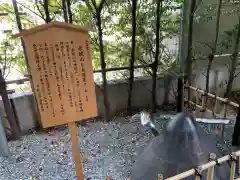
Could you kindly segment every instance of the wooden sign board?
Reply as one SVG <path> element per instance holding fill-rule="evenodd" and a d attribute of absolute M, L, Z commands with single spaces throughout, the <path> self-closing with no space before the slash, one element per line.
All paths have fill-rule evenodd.
<path fill-rule="evenodd" d="M 53 22 L 51 23 L 42 25 L 23 32 L 16 35 L 17 36 L 22 36 L 25 43 L 34 89 L 43 127 L 49 127 L 68 123 L 97 116 L 97 110 L 95 89 L 93 77 L 93 72 L 89 41 L 88 38 L 88 31 L 77 26 L 59 22 Z"/>

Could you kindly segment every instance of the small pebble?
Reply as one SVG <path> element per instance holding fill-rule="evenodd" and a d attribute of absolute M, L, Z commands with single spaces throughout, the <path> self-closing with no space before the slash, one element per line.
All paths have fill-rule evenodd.
<path fill-rule="evenodd" d="M 114 180 L 123 179 L 127 179 L 128 174 L 131 172 L 131 168 L 137 157 L 144 149 L 153 137 L 151 133 L 145 130 L 137 119 L 132 122 L 131 117 L 125 118 L 117 118 L 113 121 L 106 123 L 99 119 L 93 121 L 89 121 L 86 126 L 79 126 L 80 141 L 79 143 L 82 153 L 82 161 L 84 164 L 84 174 L 87 180 L 106 180 L 106 174 Z M 71 180 L 75 179 L 75 171 L 74 158 L 72 157 L 71 144 L 67 128 L 59 129 L 52 129 L 47 133 L 37 133 L 25 135 L 20 141 L 14 142 L 9 142 L 9 148 L 12 153 L 12 160 L 10 160 L 0 157 L 0 180 L 29 180 L 31 176 L 41 180 L 64 180 L 62 179 Z M 225 128 L 226 136 L 224 136 L 225 143 L 219 142 L 218 147 L 222 152 L 226 152 L 231 144 L 232 124 Z M 160 131 L 168 121 L 164 117 L 160 117 L 156 114 L 156 126 Z M 208 126 L 203 125 L 202 127 L 208 134 Z M 165 117 L 171 117 L 165 113 Z"/>

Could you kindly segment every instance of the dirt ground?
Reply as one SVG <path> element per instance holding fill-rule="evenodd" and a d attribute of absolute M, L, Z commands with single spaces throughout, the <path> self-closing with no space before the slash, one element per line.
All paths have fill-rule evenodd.
<path fill-rule="evenodd" d="M 127 117 L 128 118 L 116 118 L 108 124 L 102 121 L 89 122 L 84 126 L 79 126 L 80 139 L 81 139 L 80 143 L 83 156 L 84 172 L 86 180 L 101 180 L 106 179 L 106 176 L 110 176 L 115 180 L 122 180 L 127 179 L 131 169 L 131 167 L 137 157 L 147 145 L 149 141 L 153 138 L 152 134 L 144 129 L 137 120 L 133 120 Z M 51 134 L 33 132 L 33 133 L 25 136 L 19 141 L 9 142 L 11 157 L 7 158 L 0 158 L 0 180 L 25 180 L 37 178 L 35 180 L 72 180 L 76 179 L 75 174 L 74 165 L 71 154 L 71 148 L 68 131 L 66 128 L 59 128 L 50 133 Z M 232 123 L 225 128 L 225 134 L 224 138 L 219 138 L 219 141 L 217 145 L 223 153 L 229 151 L 232 129 Z M 163 129 L 168 119 L 169 114 L 157 113 L 154 117 L 156 123 L 159 130 Z M 206 131 L 206 133 L 212 133 L 210 128 L 206 125 L 201 125 Z"/>

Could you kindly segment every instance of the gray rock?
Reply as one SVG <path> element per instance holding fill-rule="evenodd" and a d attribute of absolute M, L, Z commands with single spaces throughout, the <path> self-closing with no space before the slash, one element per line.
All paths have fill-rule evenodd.
<path fill-rule="evenodd" d="M 160 135 L 155 137 L 139 157 L 133 166 L 131 174 L 131 180 L 155 180 L 158 174 L 163 174 L 165 178 L 173 176 L 207 162 L 209 157 L 209 153 L 215 153 L 218 157 L 222 156 L 216 146 L 217 140 L 214 135 L 206 135 L 206 134 L 193 119 L 183 113 L 181 113 L 175 117 L 175 118 L 168 122 L 166 128 Z M 229 179 L 230 167 L 225 163 L 219 167 L 215 167 L 214 180 L 224 180 Z M 194 179 L 194 176 L 188 178 L 184 178 L 187 180 Z M 203 180 L 206 176 L 206 171 L 204 171 Z"/>

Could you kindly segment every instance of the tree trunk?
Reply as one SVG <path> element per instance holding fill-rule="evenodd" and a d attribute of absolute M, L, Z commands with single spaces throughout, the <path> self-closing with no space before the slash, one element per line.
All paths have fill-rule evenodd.
<path fill-rule="evenodd" d="M 101 0 L 98 7 L 95 0 L 92 0 L 91 3 L 93 4 L 95 12 L 94 14 L 94 18 L 96 21 L 96 25 L 98 30 L 99 46 L 100 56 L 101 68 L 103 83 L 103 94 L 105 110 L 105 120 L 108 122 L 110 120 L 109 107 L 108 94 L 107 87 L 106 68 L 105 56 L 104 52 L 103 35 L 102 25 L 101 18 L 101 14 L 105 1 L 106 0 Z M 70 9 L 70 2 L 71 1 L 67 0 L 68 12 L 70 13 L 69 17 L 69 21 L 71 24 L 71 11 L 69 11 Z M 84 1 L 90 11 L 93 11 L 93 9 L 91 5 L 90 6 L 89 1 Z"/>
<path fill-rule="evenodd" d="M 194 13 L 196 5 L 196 0 L 192 0 L 190 9 L 189 18 L 188 36 L 188 48 L 187 46 L 188 51 L 187 55 L 186 64 L 185 77 L 188 79 L 185 79 L 185 82 L 187 82 L 189 86 L 190 84 L 191 86 L 192 72 L 192 42 L 193 36 L 192 38 L 193 34 L 193 25 Z M 189 87 L 188 89 L 188 99 L 192 98 L 191 97 L 191 92 Z"/>
<path fill-rule="evenodd" d="M 182 112 L 183 110 L 183 100 L 184 102 L 183 95 L 183 83 L 182 78 L 178 78 L 178 84 L 177 91 L 178 89 L 177 94 L 177 112 Z"/>
<path fill-rule="evenodd" d="M 70 0 L 66 0 L 67 6 L 67 10 L 69 19 L 69 23 L 73 23 L 73 17 L 71 9 L 71 4 Z"/>
<path fill-rule="evenodd" d="M 68 17 L 66 5 L 66 1 L 64 0 L 62 0 L 62 7 L 64 18 L 64 20 L 67 24 L 68 20 Z"/>
<path fill-rule="evenodd" d="M 238 52 L 240 37 L 240 15 L 239 17 L 238 28 L 236 38 L 232 55 L 231 68 L 229 74 L 229 79 L 227 85 L 225 96 L 226 98 L 230 98 L 230 94 L 232 89 L 233 82 L 235 77 L 235 73 L 238 59 Z"/>
<path fill-rule="evenodd" d="M 43 3 L 45 14 L 45 22 L 47 23 L 51 22 L 51 20 L 48 6 L 49 2 L 48 4 L 48 0 L 44 0 L 44 5 Z"/>
<path fill-rule="evenodd" d="M 19 32 L 22 32 L 23 30 L 20 17 L 19 14 L 18 8 L 16 0 L 12 0 L 12 2 L 14 10 L 16 20 L 17 24 L 17 25 Z M 29 69 L 29 67 L 27 55 L 25 45 L 22 37 L 21 39 L 21 43 L 23 50 L 24 56 L 26 61 L 28 72 L 30 72 Z"/>
<path fill-rule="evenodd" d="M 132 0 L 132 43 L 130 64 L 130 67 L 129 72 L 130 70 L 129 79 L 128 96 L 128 107 L 127 109 L 129 114 L 131 114 L 132 102 L 132 93 L 134 77 L 134 66 L 135 56 L 135 52 L 136 40 L 135 42 L 136 34 L 136 12 L 137 0 Z"/>
<path fill-rule="evenodd" d="M 110 121 L 109 110 L 108 94 L 107 87 L 106 70 L 105 56 L 104 53 L 103 36 L 102 28 L 101 15 L 101 10 L 97 10 L 96 12 L 97 30 L 98 28 L 99 44 L 100 55 L 101 67 L 102 72 L 103 86 L 103 94 L 104 98 L 105 114 L 105 119 L 108 123 L 109 119 Z"/>
<path fill-rule="evenodd" d="M 212 53 L 210 56 L 209 54 L 208 61 L 207 71 L 206 78 L 206 89 L 205 90 L 206 94 L 209 92 L 209 87 L 210 73 L 212 63 L 214 56 Z M 205 106 L 207 102 L 207 97 L 209 96 L 206 95 L 205 100 Z"/>
<path fill-rule="evenodd" d="M 11 129 L 12 134 L 11 135 L 11 139 L 14 140 L 19 140 L 21 135 L 19 127 L 18 127 L 16 118 L 10 102 L 8 96 L 8 94 L 6 88 L 6 83 L 3 77 L 2 72 L 0 69 L 0 91 L 4 107 L 8 122 L 9 122 Z"/>
<path fill-rule="evenodd" d="M 179 50 L 179 59 L 180 71 L 180 75 L 178 78 L 178 83 L 176 99 L 177 99 L 177 111 L 180 112 L 183 110 L 184 104 L 184 97 L 183 84 L 187 84 L 186 82 L 188 78 L 187 79 L 186 67 L 186 63 L 188 51 L 187 46 L 188 41 L 189 19 L 189 10 L 191 5 L 191 1 L 184 1 L 183 6 L 181 10 L 181 24 L 180 28 L 181 30 L 181 34 L 179 38 L 180 43 Z M 182 87 L 181 88 L 180 83 L 182 83 Z"/>
<path fill-rule="evenodd" d="M 211 54 L 208 57 L 208 62 L 206 78 L 206 91 L 205 89 L 206 94 L 209 93 L 209 84 L 210 72 L 213 60 L 214 60 L 214 57 L 216 53 L 217 44 L 218 40 L 219 33 L 220 19 L 222 4 L 222 0 L 219 0 L 218 8 L 217 12 L 216 27 L 215 38 L 214 45 L 213 45 Z M 206 108 L 208 99 L 208 95 L 206 95 L 205 98 L 204 108 Z"/>
<path fill-rule="evenodd" d="M 14 140 L 15 139 L 19 139 L 20 137 L 20 131 L 17 125 L 17 123 L 14 115 L 13 110 L 9 101 L 8 96 L 6 89 L 5 80 L 2 78 L 4 77 L 0 77 L 3 82 L 2 87 L 3 85 L 2 93 L 2 97 L 6 114 L 8 118 L 8 120 L 12 130 Z M 21 31 L 23 30 L 20 17 L 16 0 L 12 0 L 12 2 L 14 10 L 16 21 L 19 32 L 23 32 Z M 23 40 L 21 37 L 21 43 L 23 50 L 24 55 L 26 62 L 27 67 L 27 71 L 30 72 L 29 69 L 29 67 L 27 55 L 25 45 Z M 2 73 L 0 73 L 0 76 L 2 76 Z M 33 87 L 32 88 L 33 90 Z"/>
<path fill-rule="evenodd" d="M 20 17 L 17 4 L 16 0 L 12 0 L 12 2 L 14 9 L 15 16 L 17 24 L 17 25 L 19 32 L 22 32 L 23 30 Z M 22 36 L 21 39 L 21 43 L 23 50 L 24 55 L 27 67 L 27 72 L 29 73 L 31 72 L 29 66 L 28 59 L 26 51 L 26 49 Z M 32 91 L 34 91 L 34 87 L 31 79 L 30 77 L 30 82 Z M 40 116 L 39 112 L 37 112 L 37 116 L 38 120 L 40 120 Z M 35 101 L 36 104 L 34 104 L 34 107 L 38 107 L 37 106 L 36 98 Z M 39 126 L 40 126 L 40 122 L 39 124 L 36 125 Z"/>
<path fill-rule="evenodd" d="M 156 111 L 156 92 L 157 76 L 158 63 L 159 51 L 159 47 L 160 41 L 159 43 L 160 29 L 160 21 L 162 5 L 162 1 L 160 0 L 158 0 L 157 2 L 156 17 L 157 15 L 156 24 L 156 47 L 155 56 L 155 60 L 152 67 L 153 74 L 152 77 L 152 112 L 155 113 Z"/>

